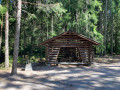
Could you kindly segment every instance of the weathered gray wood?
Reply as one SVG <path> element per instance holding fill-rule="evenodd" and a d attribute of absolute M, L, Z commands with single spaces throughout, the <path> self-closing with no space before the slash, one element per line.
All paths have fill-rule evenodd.
<path fill-rule="evenodd" d="M 49 51 L 45 50 L 47 51 L 45 52 L 49 52 L 45 54 L 47 54 L 49 62 L 49 63 L 53 65 L 54 64 L 87 64 L 91 63 L 92 57 L 92 49 L 91 51 L 92 45 L 98 45 L 98 43 L 82 35 L 79 35 L 73 32 L 69 31 L 67 32 L 66 32 L 60 35 L 46 41 L 41 44 L 42 45 L 48 44 L 49 45 L 48 50 Z M 63 62 L 63 61 L 67 61 L 68 62 Z M 60 52 L 60 54 L 58 53 Z M 58 55 L 59 54 L 59 57 Z"/>
<path fill-rule="evenodd" d="M 73 65 L 82 64 L 87 64 L 89 63 L 77 62 L 54 62 L 55 65 L 56 64 L 62 64 L 71 65 L 69 64 Z M 53 62 L 49 62 L 52 64 Z"/>

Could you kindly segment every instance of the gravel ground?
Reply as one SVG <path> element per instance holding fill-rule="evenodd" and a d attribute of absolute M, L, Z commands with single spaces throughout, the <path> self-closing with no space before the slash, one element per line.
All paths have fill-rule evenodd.
<path fill-rule="evenodd" d="M 54 66 L 48 66 L 50 67 L 44 66 L 35 67 L 34 66 L 33 71 L 23 71 L 19 69 L 18 70 L 18 75 L 13 77 L 10 76 L 10 71 L 0 71 L 0 90 L 120 90 L 120 63 L 105 64 L 99 63 L 100 64 L 96 63 L 92 66 L 74 66 L 70 65 L 64 66 L 66 65 Z"/>

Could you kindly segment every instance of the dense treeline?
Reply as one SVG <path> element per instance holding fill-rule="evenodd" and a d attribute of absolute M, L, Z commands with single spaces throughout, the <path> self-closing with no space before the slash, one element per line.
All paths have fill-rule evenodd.
<path fill-rule="evenodd" d="M 113 55 L 114 54 L 120 54 L 120 46 L 119 48 L 120 42 L 120 12 L 120 0 L 22 0 L 22 5 L 21 26 L 20 38 L 19 51 L 19 61 L 23 61 L 23 59 L 28 58 L 26 59 L 39 58 L 46 56 L 44 54 L 45 52 L 44 47 L 40 45 L 40 43 L 61 33 L 65 31 L 72 30 L 76 31 L 76 32 L 84 35 L 100 43 L 100 45 L 99 46 L 95 48 L 96 53 L 100 55 L 104 55 L 109 54 Z M 17 5 L 17 1 L 15 0 L 0 0 L 1 5 L 0 6 L 0 23 L 1 27 L 0 34 L 0 60 L 1 62 L 5 61 L 5 57 L 9 53 L 10 57 L 7 57 L 6 58 L 10 58 L 10 60 L 12 60 L 14 48 L 15 32 L 16 25 Z M 9 18 L 9 25 L 6 25 L 6 22 L 8 16 Z M 9 47 L 9 52 L 6 52 L 6 55 L 5 54 L 6 49 L 7 51 L 7 44 Z M 7 33 L 9 33 L 9 40 L 6 38 L 8 35 Z M 9 41 L 9 45 L 6 43 Z M 5 31 L 8 30 L 7 32 Z"/>

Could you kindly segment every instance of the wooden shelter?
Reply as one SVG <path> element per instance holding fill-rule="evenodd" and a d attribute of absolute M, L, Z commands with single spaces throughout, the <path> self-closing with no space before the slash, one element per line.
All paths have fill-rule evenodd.
<path fill-rule="evenodd" d="M 78 34 L 72 31 L 68 31 L 66 32 L 65 32 L 59 35 L 41 43 L 41 45 L 45 45 L 46 47 L 46 58 L 50 64 L 85 64 L 90 65 L 93 60 L 94 53 L 93 50 L 93 45 L 97 45 L 100 43 L 97 43 L 97 42 L 86 37 L 80 34 Z"/>

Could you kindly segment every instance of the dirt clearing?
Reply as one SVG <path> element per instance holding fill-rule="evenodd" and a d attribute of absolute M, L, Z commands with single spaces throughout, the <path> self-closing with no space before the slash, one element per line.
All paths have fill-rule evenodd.
<path fill-rule="evenodd" d="M 74 66 L 70 65 L 50 66 L 51 67 L 45 66 L 40 66 L 32 68 L 35 70 L 31 71 L 23 71 L 20 69 L 18 69 L 18 76 L 12 77 L 10 75 L 10 71 L 0 71 L 0 90 L 120 90 L 120 62 L 116 62 L 118 63 L 105 64 L 101 63 L 96 63 L 92 66 Z"/>

